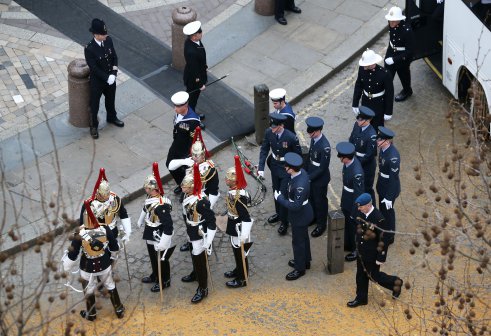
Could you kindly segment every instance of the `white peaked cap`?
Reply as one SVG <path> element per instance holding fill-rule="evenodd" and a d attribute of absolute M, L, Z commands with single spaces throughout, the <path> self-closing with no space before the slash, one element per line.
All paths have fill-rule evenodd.
<path fill-rule="evenodd" d="M 183 33 L 186 35 L 192 35 L 196 33 L 201 27 L 201 22 L 199 21 L 194 21 L 185 25 L 183 29 Z"/>
<path fill-rule="evenodd" d="M 269 95 L 272 100 L 278 100 L 286 96 L 286 90 L 282 88 L 278 88 L 271 91 L 270 91 Z"/>
<path fill-rule="evenodd" d="M 187 92 L 183 91 L 178 91 L 180 92 L 175 93 L 171 98 L 172 103 L 175 105 L 181 105 L 185 104 L 188 100 L 189 99 L 189 95 Z"/>

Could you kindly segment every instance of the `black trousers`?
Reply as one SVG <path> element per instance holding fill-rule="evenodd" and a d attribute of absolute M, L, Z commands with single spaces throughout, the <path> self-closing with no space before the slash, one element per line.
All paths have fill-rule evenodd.
<path fill-rule="evenodd" d="M 298 271 L 305 271 L 306 267 L 306 263 L 312 261 L 310 246 L 310 241 L 308 231 L 308 225 L 302 226 L 296 226 L 292 224 L 292 245 L 295 264 L 295 269 Z"/>
<path fill-rule="evenodd" d="M 115 101 L 116 88 L 116 84 L 110 85 L 106 83 L 102 83 L 99 81 L 90 81 L 90 98 L 91 120 L 91 127 L 98 127 L 98 115 L 100 99 L 103 94 L 105 98 L 105 106 L 107 113 L 106 119 L 109 120 L 116 118 Z"/>
<path fill-rule="evenodd" d="M 186 91 L 187 93 L 188 91 L 189 95 L 188 105 L 196 112 L 196 107 L 198 99 L 200 95 L 201 91 L 199 88 L 202 87 L 202 84 L 196 83 L 185 83 L 186 87 Z M 194 92 L 191 91 L 196 91 Z"/>
<path fill-rule="evenodd" d="M 287 195 L 288 183 L 290 178 L 287 176 L 279 176 L 275 171 L 275 167 L 273 164 L 271 172 L 272 186 L 273 190 L 280 191 L 283 195 Z M 287 225 L 288 221 L 288 209 L 284 207 L 279 203 L 275 199 L 275 208 L 276 212 L 279 216 L 281 222 Z"/>
<path fill-rule="evenodd" d="M 344 242 L 344 246 L 345 250 L 350 251 L 352 251 L 351 252 L 356 250 L 356 245 L 355 241 L 356 237 L 356 221 L 352 218 L 351 217 L 351 212 L 343 209 L 342 211 L 345 218 Z"/>
<path fill-rule="evenodd" d="M 385 67 L 389 70 L 392 75 L 393 79 L 394 78 L 396 73 L 398 74 L 404 91 L 407 92 L 412 92 L 411 84 L 410 63 L 411 62 L 404 61 L 400 62 L 389 65 L 386 64 Z"/>
<path fill-rule="evenodd" d="M 328 204 L 327 193 L 328 185 L 320 185 L 314 181 L 310 185 L 311 187 L 310 192 L 310 196 L 309 198 L 313 208 L 314 215 L 314 219 L 316 222 L 317 226 L 326 228 L 327 224 Z"/>
<path fill-rule="evenodd" d="M 376 165 L 376 160 L 375 158 L 369 162 L 365 163 L 362 167 L 364 171 L 364 180 L 365 192 L 370 194 L 372 198 L 372 203 L 375 203 L 375 193 L 373 187 L 375 177 Z"/>
<path fill-rule="evenodd" d="M 383 196 L 379 195 L 379 208 L 382 214 L 386 221 L 388 230 L 395 231 L 396 227 L 396 220 L 394 207 L 395 203 L 395 200 L 392 201 L 392 207 L 391 209 L 387 209 L 385 203 L 381 203 L 381 202 L 384 198 Z M 389 238 L 388 241 L 390 245 L 394 242 L 394 238 L 395 234 L 391 233 L 383 233 Z"/>
<path fill-rule="evenodd" d="M 388 275 L 384 272 L 380 272 L 380 265 L 377 265 L 375 261 L 363 261 L 360 256 L 357 260 L 356 287 L 356 299 L 363 302 L 367 302 L 368 298 L 369 280 L 374 281 L 383 287 L 392 291 L 394 287 L 396 281 L 399 277 L 392 275 Z"/>
<path fill-rule="evenodd" d="M 279 18 L 284 17 L 284 10 L 287 9 L 291 9 L 296 6 L 295 5 L 294 0 L 275 0 L 275 18 Z"/>

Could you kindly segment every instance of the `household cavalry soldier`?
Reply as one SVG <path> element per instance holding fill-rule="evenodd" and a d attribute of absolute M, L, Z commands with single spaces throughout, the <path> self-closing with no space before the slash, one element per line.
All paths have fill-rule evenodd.
<path fill-rule="evenodd" d="M 97 204 L 102 208 L 98 209 L 96 219 L 98 220 L 98 224 L 108 226 L 112 231 L 115 238 L 119 237 L 119 233 L 116 215 L 121 219 L 121 225 L 125 235 L 120 239 L 124 243 L 129 242 L 129 239 L 132 232 L 131 224 L 131 220 L 129 217 L 120 197 L 115 193 L 110 190 L 110 186 L 105 174 L 105 169 L 101 167 L 98 179 L 95 185 L 91 199 L 99 201 Z M 85 204 L 83 204 L 81 210 L 80 219 L 80 223 L 84 223 L 85 208 Z"/>
<path fill-rule="evenodd" d="M 276 113 L 284 114 L 287 118 L 284 124 L 284 128 L 294 133 L 295 133 L 295 124 L 296 116 L 290 104 L 286 102 L 286 91 L 282 88 L 278 88 L 270 91 L 269 95 L 271 99 Z"/>
<path fill-rule="evenodd" d="M 375 112 L 375 116 L 372 120 L 371 124 L 376 129 L 380 126 L 384 126 L 384 121 L 392 119 L 393 109 L 394 91 L 393 84 L 393 80 L 389 71 L 376 64 L 382 61 L 382 57 L 374 52 L 373 50 L 367 49 L 363 54 L 359 62 L 359 66 L 358 76 L 355 84 L 352 107 L 356 116 L 359 112 L 360 97 L 361 99 L 361 105 L 365 106 L 371 109 Z"/>
<path fill-rule="evenodd" d="M 395 232 L 396 226 L 396 221 L 394 207 L 395 200 L 400 194 L 401 188 L 399 176 L 400 168 L 400 156 L 399 152 L 392 142 L 395 135 L 393 131 L 385 127 L 380 127 L 377 139 L 377 145 L 379 148 L 379 162 L 378 166 L 379 170 L 379 175 L 377 181 L 376 188 L 379 199 L 379 207 L 383 215 L 386 220 L 388 229 Z M 388 242 L 393 244 L 394 238 L 394 234 L 388 234 Z"/>
<path fill-rule="evenodd" d="M 191 300 L 192 303 L 197 303 L 203 300 L 208 294 L 208 261 L 207 254 L 211 253 L 212 243 L 214 237 L 216 233 L 216 224 L 215 215 L 211 208 L 210 203 L 206 195 L 201 189 L 201 180 L 198 166 L 196 163 L 193 167 L 193 174 L 187 174 L 181 184 L 185 197 L 182 206 L 186 224 L 187 233 L 192 245 L 191 251 L 193 266 L 198 282 L 198 287 L 195 294 Z"/>
<path fill-rule="evenodd" d="M 343 188 L 341 198 L 341 207 L 345 220 L 345 249 L 351 252 L 345 256 L 345 261 L 352 261 L 356 260 L 357 256 L 355 240 L 356 229 L 355 216 L 356 209 L 355 202 L 356 198 L 364 192 L 364 178 L 362 165 L 355 155 L 355 146 L 349 142 L 341 142 L 336 145 L 336 149 L 338 153 L 338 157 L 343 164 L 342 176 L 343 182 Z"/>
<path fill-rule="evenodd" d="M 169 260 L 173 252 L 175 245 L 171 247 L 173 231 L 173 221 L 171 216 L 172 206 L 171 200 L 165 196 L 161 182 L 158 165 L 155 161 L 153 164 L 153 173 L 145 178 L 144 186 L 147 197 L 144 203 L 138 222 L 138 228 L 144 227 L 143 238 L 146 242 L 147 249 L 151 264 L 152 272 L 149 276 L 145 276 L 142 280 L 143 283 L 151 283 L 155 284 L 151 288 L 151 292 L 160 292 L 162 285 L 162 289 L 169 287 L 171 283 L 170 274 L 170 265 Z M 161 279 L 162 283 L 160 283 L 159 276 L 159 261 L 160 263 Z M 159 252 L 163 250 L 163 255 Z"/>
<path fill-rule="evenodd" d="M 369 279 L 392 291 L 392 295 L 395 299 L 399 297 L 402 289 L 403 280 L 396 276 L 390 275 L 380 271 L 380 267 L 386 260 L 388 247 L 386 233 L 387 227 L 384 218 L 378 209 L 373 206 L 371 197 L 368 193 L 364 193 L 355 200 L 356 205 L 358 209 L 356 215 L 357 228 L 356 241 L 358 254 L 356 278 L 356 295 L 355 299 L 347 303 L 347 307 L 354 308 L 368 303 L 368 297 Z"/>
<path fill-rule="evenodd" d="M 386 52 L 385 59 L 386 67 L 394 78 L 396 73 L 398 74 L 402 85 L 402 90 L 395 98 L 395 102 L 402 102 L 412 95 L 410 68 L 411 60 L 412 62 L 413 36 L 411 26 L 405 22 L 406 17 L 402 13 L 401 7 L 392 7 L 389 12 L 385 17 L 388 21 L 389 25 L 389 45 Z"/>
<path fill-rule="evenodd" d="M 306 166 L 306 170 L 309 176 L 310 182 L 310 194 L 309 199 L 313 208 L 314 214 L 314 220 L 317 224 L 315 229 L 311 233 L 311 237 L 318 237 L 323 234 L 327 226 L 328 203 L 327 194 L 328 185 L 330 181 L 330 172 L 329 168 L 331 153 L 331 147 L 329 142 L 322 132 L 324 123 L 322 119 L 318 117 L 310 117 L 306 119 L 307 131 L 311 139 L 309 153 L 309 160 Z"/>
<path fill-rule="evenodd" d="M 294 152 L 301 155 L 301 149 L 298 139 L 294 133 L 284 128 L 287 116 L 279 113 L 272 113 L 270 116 L 270 127 L 266 130 L 261 147 L 258 168 L 258 175 L 264 178 L 264 168 L 268 154 L 271 148 L 271 159 L 270 167 L 273 191 L 280 191 L 286 195 L 289 176 L 285 171 L 284 156 L 287 152 Z M 275 207 L 276 213 L 268 218 L 268 223 L 274 223 L 280 220 L 281 224 L 278 229 L 279 235 L 286 235 L 288 227 L 288 210 L 275 201 Z"/>
<path fill-rule="evenodd" d="M 173 141 L 169 149 L 166 162 L 166 165 L 169 169 L 169 164 L 172 160 L 179 159 L 186 159 L 189 155 L 195 129 L 200 123 L 200 118 L 188 104 L 189 94 L 184 91 L 179 91 L 172 96 L 171 98 L 176 114 L 174 118 Z M 185 171 L 185 167 L 181 167 L 174 170 L 169 170 L 173 178 L 177 184 L 177 186 L 174 190 L 174 194 L 181 194 L 182 191 L 180 185 L 186 173 Z"/>
<path fill-rule="evenodd" d="M 308 199 L 310 194 L 310 187 L 309 176 L 304 169 L 301 168 L 303 161 L 302 157 L 296 153 L 290 152 L 285 155 L 285 170 L 290 176 L 287 193 L 283 195 L 280 191 L 275 191 L 274 196 L 280 204 L 288 209 L 288 218 L 292 227 L 292 243 L 294 259 L 289 261 L 287 264 L 295 269 L 286 275 L 286 280 L 295 280 L 306 274 L 306 269 L 310 269 L 311 259 L 311 255 L 310 242 L 308 232 L 308 227 L 313 219 L 313 211 Z"/>
<path fill-rule="evenodd" d="M 235 166 L 227 169 L 225 182 L 229 188 L 226 199 L 227 207 L 227 215 L 228 215 L 226 232 L 230 237 L 236 266 L 232 271 L 228 271 L 223 274 L 227 278 L 232 278 L 234 279 L 225 283 L 229 288 L 239 288 L 247 285 L 249 271 L 247 255 L 252 244 L 250 240 L 250 234 L 253 223 L 248 210 L 248 206 L 251 201 L 251 197 L 246 189 L 247 183 L 245 179 L 239 157 L 237 154 L 234 158 L 235 162 Z"/>
<path fill-rule="evenodd" d="M 104 208 L 101 202 L 96 199 L 89 199 L 84 202 L 85 211 L 83 216 L 84 220 L 74 238 L 71 242 L 71 246 L 62 259 L 64 271 L 69 272 L 76 266 L 78 257 L 82 251 L 79 264 L 81 281 L 86 303 L 86 310 L 81 310 L 80 315 L 84 318 L 90 321 L 94 321 L 97 316 L 96 312 L 95 291 L 98 281 L 100 280 L 109 293 L 113 307 L 118 318 L 123 318 L 125 309 L 120 300 L 116 285 L 112 276 L 112 261 L 117 259 L 119 248 L 117 240 L 109 226 L 105 225 L 99 225 L 97 218 L 103 216 L 102 209 Z"/>
<path fill-rule="evenodd" d="M 349 140 L 349 142 L 355 146 L 356 156 L 359 160 L 363 168 L 364 174 L 364 180 L 365 192 L 369 193 L 372 199 L 375 200 L 375 194 L 373 189 L 373 185 L 375 177 L 376 164 L 377 148 L 376 140 L 377 136 L 377 132 L 370 123 L 375 114 L 370 108 L 363 106 L 359 106 L 359 113 L 354 124 Z"/>

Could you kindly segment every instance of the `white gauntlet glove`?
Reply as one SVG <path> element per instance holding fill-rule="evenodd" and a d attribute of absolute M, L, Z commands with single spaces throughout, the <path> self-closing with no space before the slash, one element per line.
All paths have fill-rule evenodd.
<path fill-rule="evenodd" d="M 182 166 L 186 166 L 191 167 L 194 165 L 194 161 L 191 157 L 184 159 L 175 159 L 169 162 L 169 164 L 168 169 L 173 171 L 181 167 Z"/>
<path fill-rule="evenodd" d="M 126 219 L 121 219 L 122 227 L 123 225 L 123 230 L 125 233 L 121 240 L 126 243 L 129 242 L 131 233 L 132 233 L 131 223 L 131 219 L 129 218 L 124 218 Z"/>
<path fill-rule="evenodd" d="M 107 82 L 109 85 L 113 85 L 115 81 L 116 77 L 115 75 L 109 75 Z"/>
<path fill-rule="evenodd" d="M 390 201 L 384 198 L 381 202 L 381 203 L 385 203 L 387 211 L 388 210 L 392 208 L 392 201 Z"/>
<path fill-rule="evenodd" d="M 210 194 L 208 197 L 208 198 L 210 202 L 210 207 L 213 211 L 214 206 L 217 202 L 219 199 L 220 193 L 217 194 L 219 195 L 214 195 Z"/>
<path fill-rule="evenodd" d="M 159 242 L 154 246 L 156 251 L 163 251 L 169 248 L 171 244 L 171 241 L 172 235 L 170 235 L 162 234 Z"/>
<path fill-rule="evenodd" d="M 207 231 L 206 240 L 203 247 L 206 249 L 209 249 L 211 246 L 213 240 L 216 233 L 216 230 L 214 230 L 208 229 Z"/>
<path fill-rule="evenodd" d="M 72 272 L 77 265 L 77 260 L 71 260 L 68 256 L 68 251 L 65 251 L 65 254 L 62 259 L 63 266 L 63 270 L 66 272 Z"/>
<path fill-rule="evenodd" d="M 144 221 L 146 213 L 146 212 L 142 210 L 139 218 L 137 222 L 138 228 L 140 228 L 144 225 Z"/>
<path fill-rule="evenodd" d="M 253 220 L 249 221 L 251 222 L 242 222 L 241 225 L 241 230 L 240 237 L 239 237 L 241 242 L 244 242 L 249 239 L 250 235 L 250 232 L 253 224 Z"/>

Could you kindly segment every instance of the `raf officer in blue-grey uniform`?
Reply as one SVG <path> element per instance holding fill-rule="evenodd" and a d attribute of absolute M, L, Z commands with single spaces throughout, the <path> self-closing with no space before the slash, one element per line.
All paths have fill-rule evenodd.
<path fill-rule="evenodd" d="M 345 249 L 351 252 L 345 256 L 345 261 L 352 261 L 356 260 L 357 256 L 355 241 L 356 227 L 356 223 L 354 217 L 357 209 L 355 205 L 355 201 L 357 197 L 364 193 L 364 177 L 362 165 L 355 155 L 355 146 L 349 142 L 341 142 L 336 145 L 336 149 L 338 153 L 338 157 L 343 164 L 342 176 L 343 180 L 343 187 L 341 199 L 341 207 L 345 220 Z"/>
<path fill-rule="evenodd" d="M 301 150 L 299 141 L 295 134 L 283 127 L 287 117 L 279 113 L 272 113 L 270 116 L 270 127 L 266 130 L 260 151 L 258 170 L 259 176 L 264 177 L 264 169 L 268 154 L 271 148 L 270 168 L 271 172 L 272 186 L 274 191 L 280 191 L 286 195 L 289 174 L 285 170 L 285 160 L 284 155 L 289 152 L 294 152 L 301 155 Z M 288 210 L 275 201 L 275 207 L 276 213 L 268 218 L 269 223 L 281 222 L 277 232 L 281 235 L 286 235 L 288 227 Z"/>
<path fill-rule="evenodd" d="M 365 192 L 369 193 L 374 201 L 375 199 L 375 194 L 373 189 L 373 185 L 375 176 L 376 166 L 377 146 L 376 142 L 377 134 L 374 128 L 370 123 L 375 114 L 370 108 L 363 106 L 359 107 L 360 112 L 356 118 L 351 135 L 350 134 L 349 142 L 355 146 L 356 156 L 358 158 L 362 165 L 364 173 L 364 178 Z"/>
<path fill-rule="evenodd" d="M 294 259 L 289 261 L 287 264 L 295 269 L 286 275 L 286 280 L 295 280 L 304 275 L 306 269 L 310 269 L 311 259 L 310 241 L 308 234 L 308 227 L 313 218 L 313 209 L 308 199 L 310 194 L 310 187 L 309 176 L 305 170 L 301 168 L 303 163 L 303 159 L 299 154 L 290 152 L 285 155 L 285 172 L 290 175 L 287 194 L 282 193 L 276 190 L 274 194 L 275 198 L 283 207 L 288 208 L 288 218 L 292 227 L 292 244 Z"/>
<path fill-rule="evenodd" d="M 311 184 L 309 201 L 312 203 L 314 214 L 314 220 L 317 224 L 315 229 L 311 233 L 312 237 L 318 237 L 323 234 L 327 226 L 328 201 L 327 196 L 327 191 L 330 180 L 330 172 L 329 168 L 331 153 L 331 147 L 329 141 L 322 132 L 324 123 L 322 119 L 318 117 L 310 117 L 306 119 L 307 131 L 311 139 L 309 151 L 309 160 L 306 164 L 306 170 L 309 176 Z"/>
<path fill-rule="evenodd" d="M 386 220 L 388 229 L 395 232 L 396 222 L 394 207 L 395 200 L 399 196 L 401 189 L 399 176 L 400 166 L 400 156 L 399 152 L 392 142 L 395 135 L 393 131 L 385 127 L 380 127 L 377 139 L 377 145 L 379 148 L 379 175 L 377 181 L 376 188 L 379 198 L 379 207 L 383 215 Z M 389 243 L 393 243 L 394 239 L 394 233 L 389 234 Z"/>
<path fill-rule="evenodd" d="M 282 88 L 278 88 L 273 90 L 269 94 L 270 98 L 272 101 L 275 112 L 285 115 L 287 118 L 284 125 L 284 128 L 294 133 L 295 133 L 295 127 L 294 129 L 295 124 L 296 116 L 290 104 L 286 102 L 286 91 Z"/>
<path fill-rule="evenodd" d="M 105 106 L 107 113 L 106 121 L 118 127 L 124 127 L 124 122 L 117 118 L 115 107 L 116 84 L 115 82 L 118 70 L 118 59 L 111 37 L 109 37 L 105 23 L 101 20 L 96 18 L 92 20 L 90 31 L 94 37 L 85 47 L 84 52 L 86 62 L 90 70 L 90 108 L 91 112 L 90 127 L 90 133 L 93 139 L 99 138 L 98 127 L 98 115 L 100 99 L 103 94 L 105 97 Z"/>

